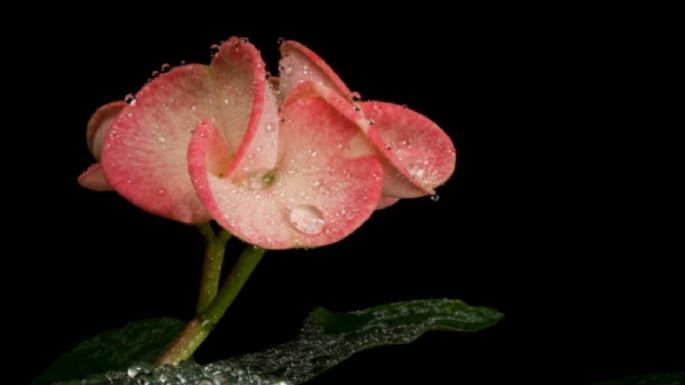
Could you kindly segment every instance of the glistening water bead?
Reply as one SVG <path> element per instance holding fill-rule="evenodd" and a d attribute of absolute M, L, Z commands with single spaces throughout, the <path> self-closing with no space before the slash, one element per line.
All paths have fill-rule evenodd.
<path fill-rule="evenodd" d="M 315 235 L 319 234 L 323 231 L 325 224 L 325 220 L 323 219 L 323 215 L 319 209 L 312 205 L 300 205 L 291 209 L 289 215 L 289 223 L 297 230 L 308 235 Z"/>

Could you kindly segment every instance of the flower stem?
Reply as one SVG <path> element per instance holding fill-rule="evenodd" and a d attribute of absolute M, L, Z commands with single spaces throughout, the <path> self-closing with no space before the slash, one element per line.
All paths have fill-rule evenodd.
<path fill-rule="evenodd" d="M 200 288 L 197 306 L 197 312 L 198 314 L 206 310 L 216 295 L 219 287 L 221 272 L 226 246 L 231 237 L 230 233 L 222 229 L 218 234 L 215 234 L 209 223 L 199 224 L 198 228 L 205 238 L 206 245 L 203 268 L 200 284 Z"/>
<path fill-rule="evenodd" d="M 228 309 L 264 255 L 265 250 L 255 246 L 247 245 L 217 295 L 205 310 L 197 314 L 195 318 L 191 320 L 157 361 L 158 365 L 171 364 L 175 365 L 191 356 L 207 337 Z"/>

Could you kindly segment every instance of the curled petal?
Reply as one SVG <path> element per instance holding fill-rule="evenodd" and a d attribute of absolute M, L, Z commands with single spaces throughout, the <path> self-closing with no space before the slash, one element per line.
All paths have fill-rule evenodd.
<path fill-rule="evenodd" d="M 228 151 L 234 159 L 226 173 L 229 177 L 239 179 L 253 171 L 273 167 L 277 161 L 279 117 L 276 97 L 270 83 L 266 79 L 265 65 L 258 50 L 251 44 L 237 37 L 233 37 L 223 44 L 212 62 L 210 71 L 218 105 L 215 110 L 215 118 L 212 122 L 220 131 L 227 144 Z"/>
<path fill-rule="evenodd" d="M 314 247 L 333 243 L 347 236 L 365 221 L 377 206 L 382 186 L 382 166 L 355 123 L 325 98 L 314 94 L 302 93 L 310 95 L 288 100 L 283 108 L 283 120 L 279 134 L 279 159 L 274 168 L 254 171 L 241 180 L 233 179 L 212 172 L 213 157 L 221 153 L 219 130 L 207 121 L 196 128 L 189 150 L 189 168 L 196 190 L 214 219 L 225 228 L 245 241 L 268 249 L 282 249 L 294 247 Z"/>
<path fill-rule="evenodd" d="M 277 127 L 266 131 L 270 123 L 277 124 L 275 98 L 265 84 L 264 66 L 257 50 L 251 44 L 233 37 L 221 46 L 210 67 L 195 65 L 178 67 L 152 81 L 137 94 L 135 104 L 127 106 L 114 123 L 106 138 L 103 153 L 103 167 L 108 180 L 121 195 L 149 212 L 185 223 L 196 223 L 209 220 L 209 215 L 194 190 L 188 172 L 187 153 L 193 130 L 204 119 L 208 119 L 221 130 L 218 137 L 225 149 L 213 164 L 217 172 L 239 178 L 242 172 L 273 165 L 276 161 Z M 264 155 L 260 157 L 245 157 L 245 152 L 260 147 Z M 264 132 L 257 133 L 257 127 L 265 127 Z"/>
<path fill-rule="evenodd" d="M 112 191 L 112 188 L 105 177 L 100 163 L 94 163 L 79 176 L 77 181 L 81 186 L 94 191 Z"/>
<path fill-rule="evenodd" d="M 206 65 L 187 65 L 175 68 L 151 81 L 136 96 L 136 102 L 123 110 L 106 135 L 102 156 L 103 169 L 108 181 L 117 192 L 130 201 L 148 212 L 185 223 L 197 223 L 209 220 L 209 216 L 194 191 L 188 174 L 185 154 L 194 128 L 203 117 L 210 116 L 212 108 L 209 96 L 211 91 Z"/>
<path fill-rule="evenodd" d="M 292 41 L 284 41 L 280 47 L 281 53 L 281 59 L 279 65 L 279 86 L 281 97 L 285 98 L 293 90 L 301 84 L 307 81 L 311 81 L 318 85 L 335 90 L 346 99 L 351 100 L 353 94 L 340 78 L 331 68 L 328 64 L 311 50 L 298 42 Z"/>
<path fill-rule="evenodd" d="M 376 210 L 380 210 L 391 206 L 395 204 L 399 201 L 399 198 L 387 196 L 383 195 L 380 199 L 378 204 L 376 208 Z"/>
<path fill-rule="evenodd" d="M 95 158 L 96 160 L 100 160 L 100 156 L 102 148 L 103 141 L 106 133 L 116 118 L 127 104 L 123 101 L 115 101 L 106 104 L 97 109 L 90 118 L 87 125 L 86 137 L 88 148 Z"/>
<path fill-rule="evenodd" d="M 434 189 L 444 183 L 454 171 L 456 160 L 456 150 L 452 142 L 442 129 L 426 117 L 405 107 L 390 103 L 370 101 L 361 103 L 364 114 L 373 124 L 369 126 L 367 134 L 370 140 L 385 159 L 384 166 L 385 175 L 384 194 L 401 198 L 417 197 L 434 193 Z"/>

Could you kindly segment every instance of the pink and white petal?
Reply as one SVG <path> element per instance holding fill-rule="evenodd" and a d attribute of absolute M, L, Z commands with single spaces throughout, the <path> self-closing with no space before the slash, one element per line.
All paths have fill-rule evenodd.
<path fill-rule="evenodd" d="M 255 170 L 271 169 L 275 164 L 277 159 L 278 133 L 278 108 L 274 92 L 266 78 L 265 65 L 258 50 L 244 39 L 233 37 L 221 45 L 211 64 L 210 73 L 215 90 L 216 112 L 213 122 L 227 141 L 229 152 L 235 156 L 226 175 L 233 179 L 242 179 Z"/>
<path fill-rule="evenodd" d="M 406 107 L 390 103 L 372 101 L 361 103 L 365 116 L 375 123 L 369 127 L 368 137 L 385 159 L 385 176 L 384 195 L 406 198 L 434 194 L 434 189 L 446 182 L 453 172 L 456 164 L 456 150 L 451 140 L 441 128 L 424 116 Z"/>
<path fill-rule="evenodd" d="M 306 97 L 287 103 L 283 111 L 283 122 L 279 136 L 279 161 L 275 168 L 260 174 L 255 174 L 240 183 L 215 175 L 206 168 L 211 161 L 208 150 L 219 136 L 212 124 L 206 123 L 196 129 L 189 151 L 190 170 L 196 190 L 214 219 L 232 233 L 247 242 L 271 249 L 321 246 L 338 241 L 351 233 L 369 217 L 377 205 L 382 187 L 382 166 L 370 148 L 365 155 L 358 150 L 352 155 L 348 149 L 353 142 L 363 143 L 363 135 L 356 125 L 321 97 Z"/>
<path fill-rule="evenodd" d="M 90 166 L 84 172 L 80 174 L 77 180 L 81 186 L 94 191 L 112 191 L 113 189 L 108 182 L 104 174 L 100 163 L 95 163 Z"/>
<path fill-rule="evenodd" d="M 383 195 L 380 199 L 378 204 L 376 208 L 376 210 L 380 210 L 391 206 L 395 204 L 399 201 L 399 198 L 388 196 Z"/>
<path fill-rule="evenodd" d="M 106 178 L 117 192 L 140 208 L 157 215 L 185 223 L 197 223 L 207 221 L 209 216 L 201 201 L 196 195 L 187 171 L 187 150 L 193 130 L 204 117 L 212 116 L 211 87 L 206 66 L 195 65 L 177 67 L 148 83 L 136 96 L 136 103 L 126 106 L 107 133 L 102 154 L 102 164 Z"/>
<path fill-rule="evenodd" d="M 91 116 L 88 122 L 86 134 L 87 144 L 88 148 L 95 158 L 96 160 L 100 160 L 100 156 L 102 148 L 102 144 L 106 133 L 109 128 L 119 114 L 127 104 L 123 101 L 115 101 L 106 104 L 98 108 Z"/>
<path fill-rule="evenodd" d="M 340 78 L 325 61 L 308 48 L 300 43 L 295 41 L 284 41 L 281 45 L 281 59 L 279 63 L 279 87 L 281 97 L 286 98 L 291 91 L 304 82 L 308 81 L 312 81 L 317 84 L 334 90 L 348 100 L 352 99 L 353 94 Z"/>

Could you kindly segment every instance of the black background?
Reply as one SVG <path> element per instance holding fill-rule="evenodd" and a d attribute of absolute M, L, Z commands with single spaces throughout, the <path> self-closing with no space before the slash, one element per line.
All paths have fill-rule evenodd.
<path fill-rule="evenodd" d="M 335 310 L 349 310 L 392 301 L 446 296 L 501 309 L 507 316 L 497 327 L 473 335 L 430 333 L 412 345 L 366 351 L 315 380 L 312 384 L 374 383 L 459 384 L 532 383 L 578 384 L 630 374 L 683 369 L 682 271 L 674 266 L 679 255 L 665 240 L 676 233 L 651 213 L 660 210 L 656 192 L 650 132 L 616 108 L 630 70 L 619 56 L 633 38 L 628 30 L 595 27 L 592 20 L 568 18 L 553 10 L 542 20 L 523 10 L 433 11 L 403 10 L 402 16 L 370 13 L 351 3 L 343 23 L 327 17 L 279 17 L 278 11 L 245 14 L 212 10 L 179 18 L 127 10 L 106 21 L 97 12 L 70 22 L 36 23 L 42 38 L 23 42 L 14 62 L 22 67 L 7 77 L 25 82 L 21 92 L 14 97 L 18 127 L 10 129 L 19 139 L 6 142 L 6 152 L 28 150 L 8 161 L 10 203 L 12 229 L 6 250 L 11 250 L 12 310 L 24 344 L 18 357 L 27 366 L 19 383 L 26 383 L 59 354 L 90 335 L 141 318 L 167 315 L 185 318 L 192 317 L 203 244 L 195 229 L 147 215 L 114 194 L 90 192 L 76 185 L 76 176 L 92 162 L 83 138 L 88 117 L 99 105 L 136 91 L 162 63 L 209 62 L 209 46 L 232 35 L 248 36 L 276 73 L 278 37 L 296 39 L 318 52 L 362 98 L 405 103 L 435 120 L 452 137 L 459 151 L 456 175 L 439 191 L 440 200 L 407 200 L 374 215 L 362 228 L 340 243 L 319 249 L 269 253 L 227 316 L 196 356 L 203 363 L 279 343 L 294 335 L 309 311 L 320 304 Z M 267 23 L 266 15 L 280 20 Z"/>

